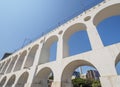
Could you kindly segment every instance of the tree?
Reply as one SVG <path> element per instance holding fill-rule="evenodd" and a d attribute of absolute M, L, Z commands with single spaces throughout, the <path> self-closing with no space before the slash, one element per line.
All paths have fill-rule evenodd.
<path fill-rule="evenodd" d="M 92 87 L 101 87 L 100 81 L 96 80 L 94 82 L 93 80 Z"/>
<path fill-rule="evenodd" d="M 100 82 L 99 80 L 95 80 L 87 79 L 76 78 L 72 80 L 73 86 L 74 87 L 101 87 Z"/>

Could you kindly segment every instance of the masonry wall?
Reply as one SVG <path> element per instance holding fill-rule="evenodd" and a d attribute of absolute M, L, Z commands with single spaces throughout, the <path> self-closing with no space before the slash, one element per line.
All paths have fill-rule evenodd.
<path fill-rule="evenodd" d="M 120 76 L 119 75 L 118 76 L 116 71 L 115 66 L 120 60 L 120 43 L 104 47 L 104 46 L 99 35 L 96 27 L 100 22 L 106 18 L 117 15 L 120 15 L 120 10 L 119 12 L 120 6 L 120 0 L 106 0 L 76 17 L 64 24 L 55 29 L 42 37 L 36 41 L 21 49 L 5 59 L 0 61 L 0 87 L 46 87 L 48 86 L 47 81 L 48 77 L 51 72 L 54 74 L 54 80 L 52 84 L 52 87 L 72 87 L 71 79 L 72 73 L 78 66 L 88 65 L 96 68 L 100 74 L 100 79 L 102 86 L 103 87 L 119 87 Z M 90 43 L 92 50 L 84 53 L 78 54 L 73 56 L 69 56 L 69 47 L 67 43 L 71 35 L 76 32 L 81 31 L 81 30 L 85 30 L 87 32 Z M 50 46 L 55 42 L 57 42 L 57 46 L 56 61 L 51 62 L 49 61 L 50 51 Z"/>

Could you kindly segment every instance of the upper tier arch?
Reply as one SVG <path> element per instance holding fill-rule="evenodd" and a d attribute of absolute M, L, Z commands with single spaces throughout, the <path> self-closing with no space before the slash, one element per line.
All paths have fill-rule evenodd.
<path fill-rule="evenodd" d="M 94 17 L 93 20 L 93 24 L 96 26 L 103 20 L 109 17 L 113 16 L 120 15 L 120 3 L 116 4 L 114 4 L 104 8 L 97 13 Z"/>

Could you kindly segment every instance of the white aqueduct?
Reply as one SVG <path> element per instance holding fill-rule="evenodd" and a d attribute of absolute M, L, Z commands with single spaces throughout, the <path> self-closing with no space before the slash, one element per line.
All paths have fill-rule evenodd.
<path fill-rule="evenodd" d="M 54 79 L 52 85 L 52 87 L 72 87 L 71 78 L 73 71 L 79 66 L 86 65 L 91 66 L 97 69 L 100 74 L 100 80 L 102 87 L 120 87 L 120 77 L 117 73 L 115 67 L 115 66 L 120 60 L 120 43 L 115 44 L 108 46 L 104 46 L 98 33 L 96 27 L 102 20 L 111 16 L 120 15 L 120 0 L 105 0 L 99 4 L 83 13 L 64 24 L 60 26 L 56 29 L 45 35 L 38 40 L 21 49 L 3 60 L 0 61 L 0 87 L 48 87 L 47 82 L 48 77 L 51 72 L 54 74 Z M 92 50 L 87 52 L 81 53 L 73 56 L 69 56 L 69 53 L 67 41 L 72 34 L 79 31 L 80 30 L 86 30 L 90 43 Z M 50 62 L 49 61 L 50 48 L 51 44 L 56 41 L 57 41 L 56 61 Z"/>

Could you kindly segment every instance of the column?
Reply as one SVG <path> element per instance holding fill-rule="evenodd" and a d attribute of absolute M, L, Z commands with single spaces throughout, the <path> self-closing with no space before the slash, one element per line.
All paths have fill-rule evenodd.
<path fill-rule="evenodd" d="M 3 74 L 4 74 L 5 71 L 9 61 L 7 60 L 5 60 L 5 64 L 4 64 L 3 68 L 2 68 L 0 73 Z"/>
<path fill-rule="evenodd" d="M 21 69 L 24 69 L 24 67 L 26 61 L 30 51 L 27 50 L 27 53 L 22 64 Z M 25 67 L 25 68 L 29 68 L 30 67 Z"/>
<path fill-rule="evenodd" d="M 8 65 L 7 66 L 7 67 L 4 73 L 6 73 L 11 63 L 13 58 L 12 57 Z"/>
<path fill-rule="evenodd" d="M 2 75 L 2 71 L 5 66 L 6 62 L 4 61 L 2 64 L 0 72 Z"/>
<path fill-rule="evenodd" d="M 120 79 L 120 76 L 108 76 L 104 77 L 100 77 L 101 86 L 104 87 L 119 87 L 120 85 L 120 81 L 119 83 Z"/>
<path fill-rule="evenodd" d="M 52 82 L 52 83 L 51 87 L 63 87 L 61 85 L 61 81 L 56 81 Z"/>
<path fill-rule="evenodd" d="M 69 48 L 67 42 L 68 40 L 64 38 L 61 36 L 60 35 L 57 45 L 57 60 L 60 60 L 68 56 L 69 56 Z"/>
<path fill-rule="evenodd" d="M 87 28 L 87 31 L 88 35 L 91 45 L 91 46 L 93 50 L 98 49 L 104 47 L 104 46 L 100 37 L 97 31 L 96 26 L 93 25 L 91 21 L 90 21 L 86 23 L 87 25 L 86 24 Z"/>
<path fill-rule="evenodd" d="M 12 68 L 11 72 L 13 72 L 15 68 L 17 61 L 19 60 L 20 54 L 17 56 L 17 58 Z"/>
<path fill-rule="evenodd" d="M 44 45 L 42 44 L 40 44 L 38 50 L 36 52 L 34 62 L 32 67 L 30 68 L 28 80 L 25 86 L 26 87 L 33 87 L 32 84 L 32 82 L 36 74 L 36 72 L 38 67 L 40 55 L 42 46 Z"/>

